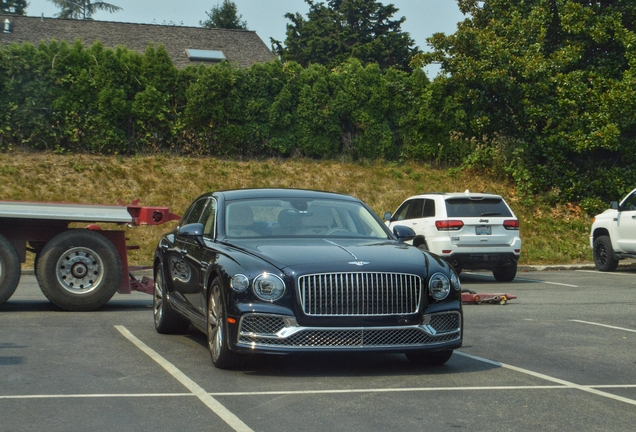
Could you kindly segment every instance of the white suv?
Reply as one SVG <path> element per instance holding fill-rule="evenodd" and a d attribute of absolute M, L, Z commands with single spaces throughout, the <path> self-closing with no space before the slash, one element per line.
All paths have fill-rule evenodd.
<path fill-rule="evenodd" d="M 455 267 L 458 273 L 465 269 L 491 269 L 496 281 L 511 281 L 515 278 L 521 250 L 521 240 L 519 236 L 519 221 L 505 201 L 500 195 L 467 192 L 461 193 L 429 193 L 411 197 L 404 201 L 392 215 L 387 211 L 384 216 L 385 222 L 389 228 L 400 225 L 412 228 L 416 234 L 413 245 L 438 255 Z"/>
<path fill-rule="evenodd" d="M 617 268 L 619 260 L 627 258 L 636 258 L 636 188 L 619 203 L 615 201 L 611 203 L 610 208 L 595 217 L 590 234 L 590 244 L 593 250 L 593 255 L 596 268 L 600 271 L 613 271 Z"/>

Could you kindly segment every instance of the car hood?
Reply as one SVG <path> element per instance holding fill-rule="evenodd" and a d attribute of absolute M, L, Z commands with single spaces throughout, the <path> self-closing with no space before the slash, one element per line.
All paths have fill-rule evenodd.
<path fill-rule="evenodd" d="M 426 273 L 427 260 L 431 257 L 418 249 L 404 243 L 387 240 L 383 241 L 373 240 L 337 239 L 261 239 L 247 240 L 232 241 L 233 245 L 264 260 L 269 262 L 282 270 L 293 270 L 301 273 L 310 272 L 374 271 L 409 272 L 421 274 Z"/>

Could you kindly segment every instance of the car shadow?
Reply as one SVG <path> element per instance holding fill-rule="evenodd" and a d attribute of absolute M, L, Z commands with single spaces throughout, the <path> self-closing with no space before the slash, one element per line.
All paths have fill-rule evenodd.
<path fill-rule="evenodd" d="M 405 355 L 400 353 L 344 352 L 317 352 L 315 353 L 296 353 L 283 355 L 267 354 L 242 355 L 236 367 L 232 371 L 251 376 L 261 376 L 286 378 L 335 377 L 368 377 L 441 375 L 480 372 L 500 368 L 496 365 L 477 361 L 455 353 L 445 365 L 429 367 L 415 365 L 409 362 Z M 199 344 L 207 350 L 207 340 L 205 335 L 191 328 L 190 332 L 186 337 Z"/>

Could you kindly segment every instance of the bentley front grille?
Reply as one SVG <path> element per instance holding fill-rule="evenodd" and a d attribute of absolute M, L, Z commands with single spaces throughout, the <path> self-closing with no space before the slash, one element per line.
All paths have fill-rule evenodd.
<path fill-rule="evenodd" d="M 421 278 L 417 275 L 397 273 L 376 273 L 360 272 L 358 273 L 339 273 L 317 274 L 302 276 L 298 278 L 298 287 L 302 310 L 308 315 L 315 316 L 375 316 L 413 314 L 419 311 L 422 288 Z"/>

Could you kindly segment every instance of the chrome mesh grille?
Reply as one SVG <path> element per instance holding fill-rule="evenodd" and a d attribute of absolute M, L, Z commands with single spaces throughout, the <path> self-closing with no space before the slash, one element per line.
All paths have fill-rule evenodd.
<path fill-rule="evenodd" d="M 460 328 L 461 322 L 459 313 L 443 313 L 439 314 L 431 315 L 430 324 L 438 333 L 454 331 Z"/>
<path fill-rule="evenodd" d="M 283 318 L 279 316 L 265 315 L 246 315 L 241 321 L 241 332 L 245 333 L 262 334 L 275 334 L 284 328 L 285 324 Z"/>
<path fill-rule="evenodd" d="M 419 327 L 408 327 L 372 328 L 368 329 L 360 328 L 349 329 L 345 328 L 321 329 L 303 328 L 288 337 L 279 337 L 274 334 L 281 330 L 274 326 L 267 332 L 268 324 L 276 316 L 260 315 L 252 315 L 244 317 L 241 321 L 238 343 L 254 346 L 262 346 L 296 348 L 310 348 L 314 347 L 333 348 L 400 347 L 423 346 L 455 341 L 461 339 L 461 316 L 459 312 L 446 312 L 427 316 L 431 318 L 428 325 L 436 330 L 437 334 L 433 335 L 428 333 Z M 280 323 L 285 324 L 281 317 Z"/>
<path fill-rule="evenodd" d="M 317 316 L 377 316 L 415 313 L 419 311 L 422 286 L 421 278 L 416 275 L 396 273 L 382 273 L 360 272 L 358 273 L 340 273 L 318 274 L 302 276 L 298 279 L 298 287 L 302 310 L 308 315 Z"/>
<path fill-rule="evenodd" d="M 327 348 L 350 347 L 383 347 L 406 346 L 420 346 L 457 340 L 460 336 L 459 332 L 431 336 L 423 331 L 414 328 L 406 329 L 366 330 L 363 329 L 347 330 L 338 329 L 334 330 L 323 329 L 317 330 L 307 329 L 299 332 L 287 338 L 270 338 L 246 335 L 241 335 L 238 343 L 254 344 L 264 346 L 297 347 L 323 347 Z"/>

